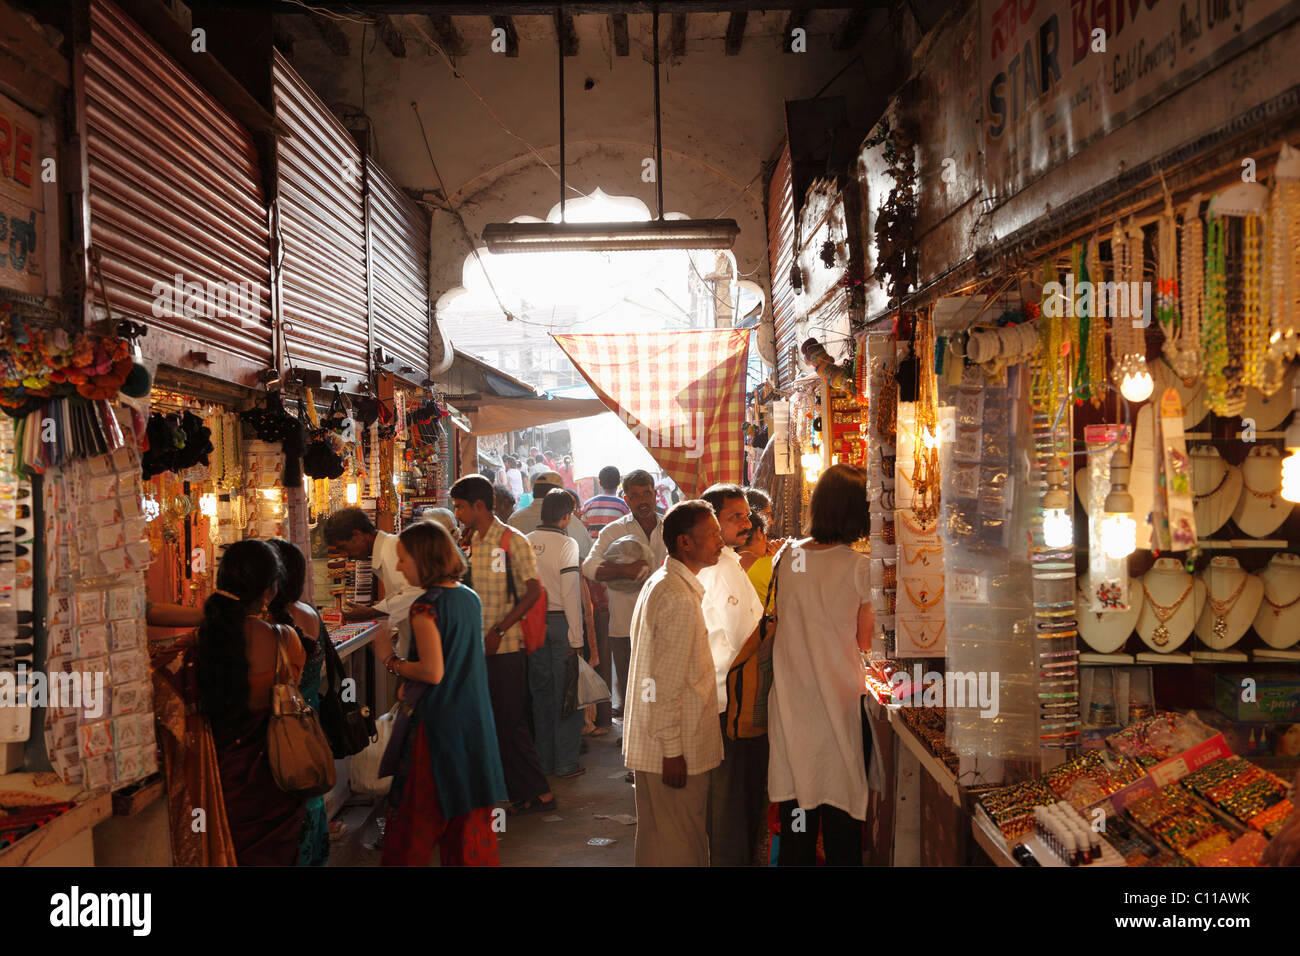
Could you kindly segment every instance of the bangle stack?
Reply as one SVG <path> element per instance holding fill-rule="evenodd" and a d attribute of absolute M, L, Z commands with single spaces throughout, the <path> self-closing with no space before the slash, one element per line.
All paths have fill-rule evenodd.
<path fill-rule="evenodd" d="M 388 657 L 384 663 L 385 668 L 391 675 L 400 676 L 397 666 L 404 662 L 404 659 L 400 658 L 396 653 Z"/>

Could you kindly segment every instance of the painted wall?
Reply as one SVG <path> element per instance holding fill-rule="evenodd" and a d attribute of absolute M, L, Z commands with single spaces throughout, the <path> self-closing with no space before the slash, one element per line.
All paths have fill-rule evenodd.
<path fill-rule="evenodd" d="M 398 60 L 366 30 L 364 110 L 373 122 L 375 157 L 402 187 L 432 191 L 439 187 L 411 103 L 417 101 L 443 181 L 472 232 L 519 215 L 544 216 L 559 199 L 558 177 L 540 163 L 521 137 L 554 166 L 558 159 L 558 55 L 551 18 L 515 17 L 521 45 L 517 59 L 491 52 L 488 18 L 455 17 L 469 50 L 455 65 L 514 137 L 502 129 L 486 107 L 419 34 L 429 26 L 419 17 L 397 18 L 407 39 L 407 57 Z M 740 55 L 723 55 L 727 14 L 690 16 L 685 56 L 661 65 L 665 208 L 696 217 L 733 216 L 742 228 L 735 252 L 739 269 L 768 285 L 761 170 L 784 138 L 784 100 L 812 97 L 858 54 L 831 50 L 831 35 L 846 11 L 815 11 L 808 16 L 807 53 L 785 54 L 779 44 L 786 13 L 752 13 Z M 599 186 L 611 194 L 634 195 L 655 209 L 655 184 L 642 181 L 643 160 L 653 155 L 653 86 L 649 16 L 629 16 L 630 56 L 615 57 L 606 16 L 576 16 L 580 52 L 565 60 L 568 184 L 584 193 Z M 361 25 L 342 23 L 352 51 L 347 59 L 333 56 L 302 18 L 282 18 L 293 23 L 293 65 L 329 105 L 357 113 L 362 108 Z M 854 64 L 825 92 L 847 98 L 851 121 L 869 127 L 890 93 L 881 79 L 891 64 L 881 54 L 889 18 L 881 11 L 863 33 L 861 62 Z M 449 213 L 435 212 L 432 223 L 431 292 L 434 299 L 457 285 L 469 245 Z M 667 43 L 668 17 L 661 22 L 661 43 Z"/>

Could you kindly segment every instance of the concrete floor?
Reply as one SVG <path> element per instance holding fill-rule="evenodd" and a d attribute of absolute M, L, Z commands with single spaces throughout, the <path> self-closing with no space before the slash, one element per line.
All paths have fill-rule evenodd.
<path fill-rule="evenodd" d="M 499 835 L 500 864 L 506 866 L 633 866 L 636 827 L 597 817 L 625 814 L 635 818 L 634 787 L 624 780 L 625 771 L 620 750 L 621 725 L 616 722 L 608 736 L 582 738 L 589 743 L 589 752 L 580 758 L 587 773 L 572 780 L 551 779 L 559 805 L 555 814 L 533 814 L 506 818 L 505 831 Z M 381 851 L 366 848 L 375 839 L 374 808 L 370 804 L 343 808 L 336 818 L 348 825 L 348 832 L 332 846 L 329 866 L 379 866 Z M 586 844 L 592 837 L 607 837 L 618 841 L 608 847 L 593 847 Z M 438 865 L 436 850 L 431 865 Z"/>

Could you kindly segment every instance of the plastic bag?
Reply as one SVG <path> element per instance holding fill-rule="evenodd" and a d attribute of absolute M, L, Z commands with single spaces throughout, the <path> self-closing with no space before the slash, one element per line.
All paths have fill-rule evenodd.
<path fill-rule="evenodd" d="M 379 767 L 392 734 L 396 712 L 395 708 L 376 720 L 377 737 L 365 748 L 351 757 L 350 772 L 350 785 L 353 792 L 366 795 L 383 796 L 388 793 L 392 782 L 392 776 L 380 778 Z"/>
<path fill-rule="evenodd" d="M 586 660 L 579 656 L 575 659 L 578 661 L 578 707 L 581 708 L 609 701 L 611 697 L 610 689 Z"/>

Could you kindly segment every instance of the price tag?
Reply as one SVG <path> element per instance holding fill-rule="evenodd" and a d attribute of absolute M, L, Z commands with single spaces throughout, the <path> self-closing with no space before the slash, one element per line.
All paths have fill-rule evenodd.
<path fill-rule="evenodd" d="M 978 572 L 969 572 L 953 571 L 948 574 L 949 595 L 958 603 L 977 604 L 988 605 L 988 584 L 985 574 Z"/>

